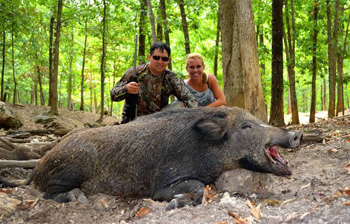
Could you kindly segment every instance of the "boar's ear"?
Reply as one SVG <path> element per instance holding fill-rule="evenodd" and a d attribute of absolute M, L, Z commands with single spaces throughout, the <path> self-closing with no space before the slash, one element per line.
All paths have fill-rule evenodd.
<path fill-rule="evenodd" d="M 213 141 L 217 141 L 226 138 L 227 130 L 227 126 L 225 120 L 226 119 L 214 118 L 199 118 L 195 123 L 193 128 L 196 131 L 201 135 L 203 136 L 203 140 Z"/>

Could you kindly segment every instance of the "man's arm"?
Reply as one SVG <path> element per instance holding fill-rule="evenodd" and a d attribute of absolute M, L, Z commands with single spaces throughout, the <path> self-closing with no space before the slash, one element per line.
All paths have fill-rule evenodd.
<path fill-rule="evenodd" d="M 133 74 L 133 69 L 131 68 L 127 70 L 122 77 L 116 84 L 110 92 L 112 101 L 120 101 L 125 99 L 127 94 L 127 90 L 126 86 L 129 82 L 129 80 Z"/>
<path fill-rule="evenodd" d="M 191 93 L 187 88 L 183 80 L 175 75 L 171 75 L 170 77 L 169 75 L 169 79 L 172 90 L 172 94 L 176 96 L 176 98 L 184 103 L 186 107 L 192 108 L 198 106 L 198 102 L 196 101 L 194 97 Z"/>

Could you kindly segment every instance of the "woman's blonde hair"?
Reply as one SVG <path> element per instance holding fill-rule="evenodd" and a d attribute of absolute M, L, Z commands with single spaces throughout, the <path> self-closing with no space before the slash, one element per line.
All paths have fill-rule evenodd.
<path fill-rule="evenodd" d="M 186 68 L 188 64 L 188 60 L 191 59 L 200 59 L 202 62 L 203 68 L 204 66 L 204 61 L 202 55 L 198 53 L 191 53 L 187 55 L 186 58 Z M 208 79 L 208 77 L 206 73 L 204 71 L 203 74 L 203 83 L 207 83 Z M 190 78 L 189 74 L 188 77 L 189 78 Z"/>

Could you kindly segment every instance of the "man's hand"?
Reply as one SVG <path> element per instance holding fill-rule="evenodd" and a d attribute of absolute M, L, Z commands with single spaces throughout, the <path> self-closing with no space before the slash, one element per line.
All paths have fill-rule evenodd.
<path fill-rule="evenodd" d="M 139 92 L 139 84 L 135 82 L 131 82 L 127 84 L 126 83 L 127 93 L 132 94 L 138 94 Z"/>

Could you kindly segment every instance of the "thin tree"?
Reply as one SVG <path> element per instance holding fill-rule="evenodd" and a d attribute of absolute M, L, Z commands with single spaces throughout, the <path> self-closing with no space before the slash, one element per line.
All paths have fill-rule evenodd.
<path fill-rule="evenodd" d="M 138 51 L 139 59 L 139 64 L 144 64 L 145 62 L 146 57 L 145 56 L 145 31 L 147 24 L 146 26 L 147 11 L 146 6 L 147 8 L 147 0 L 140 0 L 140 11 L 139 30 L 139 47 Z"/>
<path fill-rule="evenodd" d="M 324 110 L 327 110 L 327 85 L 326 78 L 323 78 L 323 85 L 324 89 L 323 94 L 324 98 L 323 96 L 323 106 Z"/>
<path fill-rule="evenodd" d="M 58 99 L 57 88 L 58 84 L 57 80 L 58 76 L 59 54 L 60 35 L 61 27 L 61 20 L 62 8 L 63 0 L 58 0 L 57 20 L 56 29 L 54 52 L 53 69 L 53 73 L 51 78 L 50 79 L 50 83 L 52 92 L 51 107 L 49 114 L 58 115 L 58 107 L 57 102 L 58 104 Z"/>
<path fill-rule="evenodd" d="M 165 0 L 160 0 L 160 8 L 163 22 L 164 28 L 164 32 L 165 42 L 170 46 L 169 28 L 169 27 L 167 19 L 166 10 L 166 5 Z M 171 60 L 168 65 L 168 67 L 171 71 L 172 69 L 172 65 Z"/>
<path fill-rule="evenodd" d="M 317 41 L 318 31 L 317 27 L 318 17 L 318 0 L 314 0 L 314 10 L 313 17 L 314 27 L 313 36 L 312 63 L 312 89 L 311 87 L 312 92 L 311 101 L 310 116 L 309 121 L 310 123 L 314 123 L 315 122 L 316 104 L 316 86 L 317 66 Z"/>
<path fill-rule="evenodd" d="M 84 40 L 83 57 L 82 67 L 81 74 L 81 78 L 80 93 L 81 97 L 80 108 L 81 111 L 84 111 L 84 90 L 85 74 L 84 75 L 85 70 L 86 52 L 87 46 L 88 28 L 87 26 L 88 20 L 87 16 L 85 19 L 85 27 Z"/>
<path fill-rule="evenodd" d="M 71 38 L 71 44 L 70 48 L 72 49 L 69 53 L 69 71 L 68 88 L 67 106 L 68 111 L 69 110 L 73 110 L 72 97 L 72 81 L 73 73 L 72 69 L 73 59 L 74 37 L 73 29 L 72 27 Z"/>
<path fill-rule="evenodd" d="M 185 48 L 186 54 L 190 54 L 191 53 L 190 48 L 190 42 L 188 28 L 187 22 L 187 18 L 184 6 L 184 2 L 183 0 L 179 0 L 179 5 L 181 14 L 182 26 L 184 35 L 185 43 Z"/>
<path fill-rule="evenodd" d="M 5 58 L 6 46 L 6 31 L 4 27 L 3 34 L 3 38 L 2 45 L 3 43 L 2 50 L 2 62 L 1 79 L 1 96 L 0 100 L 3 101 L 4 101 L 4 80 L 5 66 L 6 56 Z"/>
<path fill-rule="evenodd" d="M 104 94 L 105 76 L 105 66 L 106 48 L 106 29 L 107 11 L 107 5 L 105 0 L 103 0 L 103 15 L 102 24 L 103 28 L 102 35 L 102 46 L 101 65 L 100 69 L 101 71 L 101 110 L 100 117 L 98 121 L 98 122 L 102 122 L 102 121 L 104 114 Z"/>
<path fill-rule="evenodd" d="M 38 85 L 38 81 L 36 77 L 34 75 L 33 80 L 33 90 L 31 96 L 31 104 L 38 105 L 38 96 L 37 91 L 38 91 L 37 87 Z"/>
<path fill-rule="evenodd" d="M 343 68 L 345 52 L 347 43 L 347 39 L 349 27 L 350 19 L 350 14 L 349 12 L 349 17 L 347 21 L 347 25 L 345 33 L 344 41 L 343 45 L 343 49 L 338 52 L 337 68 L 338 74 L 338 79 L 337 98 L 337 107 L 336 114 L 338 117 L 338 115 L 341 111 L 344 116 L 344 107 L 343 80 Z M 344 8 L 342 5 L 342 10 L 340 11 L 344 12 Z"/>
<path fill-rule="evenodd" d="M 272 3 L 272 76 L 271 97 L 271 101 L 270 118 L 269 123 L 273 125 L 280 126 L 285 126 L 284 120 L 283 101 L 283 89 L 284 91 L 283 82 L 283 0 L 273 0 Z"/>
<path fill-rule="evenodd" d="M 160 19 L 161 15 L 161 10 L 159 6 L 158 10 L 157 21 L 157 26 L 156 33 L 157 31 L 156 37 L 157 35 L 157 41 L 163 41 L 163 28 L 162 24 L 163 22 L 161 18 Z"/>
<path fill-rule="evenodd" d="M 45 105 L 45 96 L 43 90 L 41 75 L 40 67 L 38 64 L 37 68 L 38 78 L 39 89 L 40 95 L 40 105 L 43 106 Z"/>
<path fill-rule="evenodd" d="M 220 34 L 221 31 L 220 26 L 220 13 L 221 9 L 220 8 L 220 4 L 218 8 L 217 19 L 217 26 L 216 35 L 215 48 L 214 65 L 214 74 L 217 78 L 218 62 L 218 54 L 219 50 Z"/>
<path fill-rule="evenodd" d="M 223 73 L 224 75 L 224 91 L 228 107 L 229 106 L 235 106 L 243 108 L 262 120 L 267 122 L 267 117 L 265 107 L 265 102 L 262 89 L 259 67 L 258 55 L 254 22 L 251 1 L 220 0 L 221 16 L 222 46 Z"/>
<path fill-rule="evenodd" d="M 53 59 L 54 52 L 53 54 L 54 49 L 53 42 L 54 32 L 53 34 L 55 20 L 54 16 L 51 16 L 50 21 L 50 29 L 49 46 L 49 80 L 53 79 L 51 78 L 53 74 L 53 63 L 54 57 Z M 53 99 L 52 92 L 52 87 L 50 83 L 49 85 L 49 95 L 48 106 L 50 106 L 52 105 L 51 100 Z M 55 12 L 55 8 L 53 11 L 53 15 Z"/>
<path fill-rule="evenodd" d="M 113 69 L 112 82 L 114 85 L 116 78 L 116 60 L 114 57 L 113 64 Z M 112 117 L 113 113 L 113 100 L 111 100 L 110 103 L 110 109 L 109 113 Z M 118 115 L 118 112 L 117 113 Z"/>
<path fill-rule="evenodd" d="M 151 0 L 147 0 L 147 2 L 150 18 L 151 23 L 152 35 L 152 39 L 153 43 L 157 42 L 156 30 L 155 29 L 155 21 L 152 7 Z"/>
<path fill-rule="evenodd" d="M 330 0 L 327 0 L 327 27 L 328 45 L 328 49 L 329 79 L 329 100 L 328 113 L 328 117 L 331 118 L 335 116 L 335 97 L 336 75 L 336 70 L 337 52 L 336 54 L 338 35 L 338 16 L 339 4 L 339 0 L 335 0 L 335 5 L 333 27 L 333 33 L 332 30 L 331 7 Z"/>
<path fill-rule="evenodd" d="M 11 41 L 12 63 L 13 79 L 14 84 L 13 97 L 13 106 L 17 105 L 16 104 L 17 87 L 17 83 L 15 73 L 15 65 L 14 48 L 14 23 L 15 19 L 13 18 L 12 17 L 11 34 Z M 14 15 L 14 12 L 11 13 Z"/>
<path fill-rule="evenodd" d="M 292 124 L 299 124 L 298 105 L 296 93 L 295 76 L 295 31 L 296 33 L 295 26 L 294 0 L 290 0 L 291 12 L 291 19 L 292 27 L 291 27 L 289 19 L 289 9 L 288 0 L 285 0 L 285 8 L 286 6 L 285 15 L 286 21 L 287 33 L 284 32 L 284 34 L 285 52 L 287 60 L 288 75 L 289 81 L 290 102 L 292 115 Z"/>

